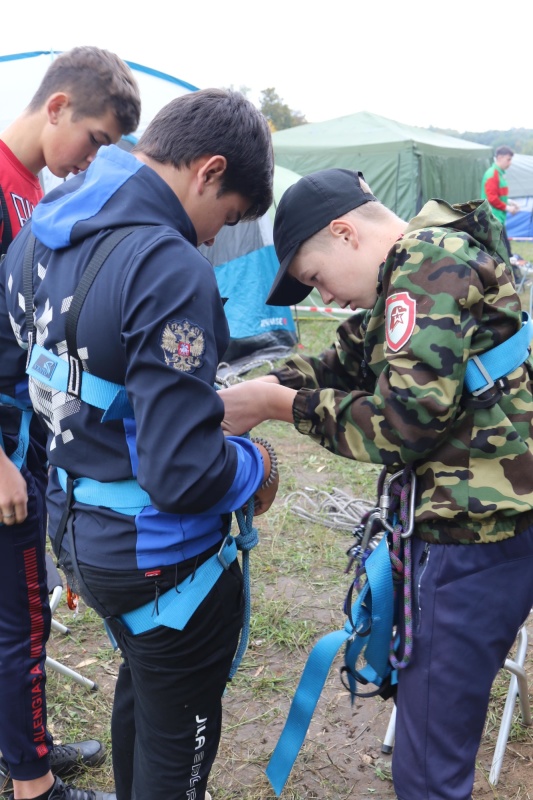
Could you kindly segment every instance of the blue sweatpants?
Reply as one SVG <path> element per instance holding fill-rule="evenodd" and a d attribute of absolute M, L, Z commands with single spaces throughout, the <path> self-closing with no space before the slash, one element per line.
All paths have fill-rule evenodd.
<path fill-rule="evenodd" d="M 399 673 L 396 726 L 392 768 L 394 785 L 399 800 L 470 800 L 474 781 L 475 761 L 483 731 L 492 684 L 533 604 L 533 527 L 513 538 L 492 544 L 428 545 L 418 539 L 413 538 L 413 657 L 408 667 Z"/>
<path fill-rule="evenodd" d="M 49 770 L 49 752 L 53 742 L 46 729 L 45 670 L 45 647 L 50 631 L 51 620 L 46 579 L 45 554 L 46 534 L 45 530 L 44 475 L 42 486 L 24 467 L 22 473 L 26 479 L 28 490 L 28 517 L 22 524 L 0 527 L 0 585 L 1 589 L 0 620 L 0 749 L 9 766 L 12 777 L 18 780 L 28 780 L 44 776 Z"/>

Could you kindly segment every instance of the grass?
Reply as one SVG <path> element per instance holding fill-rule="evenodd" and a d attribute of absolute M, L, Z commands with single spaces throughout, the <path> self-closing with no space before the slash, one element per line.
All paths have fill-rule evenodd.
<path fill-rule="evenodd" d="M 512 254 L 517 254 L 527 261 L 533 261 L 533 242 L 510 241 Z"/>
<path fill-rule="evenodd" d="M 215 800 L 274 800 L 274 794 L 263 772 L 279 735 L 309 651 L 319 637 L 344 625 L 342 606 L 351 578 L 344 573 L 347 562 L 346 550 L 351 543 L 351 532 L 330 529 L 294 514 L 290 494 L 302 488 L 330 492 L 337 488 L 374 504 L 378 468 L 334 456 L 284 423 L 266 422 L 257 433 L 271 440 L 278 453 L 282 484 L 270 513 L 256 519 L 260 542 L 250 555 L 252 583 L 252 616 L 249 646 L 240 668 L 225 694 L 223 733 L 209 788 Z M 369 699 L 352 705 L 339 680 L 337 662 L 329 675 L 298 761 L 283 793 L 283 800 L 340 800 L 353 797 L 393 800 L 389 757 L 380 756 L 380 745 L 389 719 L 391 704 Z M 73 630 L 70 638 L 53 632 L 49 647 L 50 654 L 100 683 L 99 692 L 90 692 L 51 671 L 48 678 L 50 728 L 59 742 L 92 737 L 101 738 L 110 750 L 109 724 L 113 689 L 121 659 L 112 651 L 97 614 L 88 609 L 73 617 L 62 602 L 57 617 Z M 533 756 L 533 729 L 525 729 L 519 722 L 517 708 L 498 788 L 488 789 L 488 774 L 509 678 L 503 670 L 495 683 L 478 768 L 479 793 L 483 800 L 530 800 L 532 794 L 520 770 Z M 299 320 L 303 352 L 318 352 L 332 342 L 338 321 L 323 318 Z M 113 785 L 110 758 L 102 768 L 79 775 L 76 785 L 110 790 Z M 528 667 L 533 684 L 531 660 Z"/>

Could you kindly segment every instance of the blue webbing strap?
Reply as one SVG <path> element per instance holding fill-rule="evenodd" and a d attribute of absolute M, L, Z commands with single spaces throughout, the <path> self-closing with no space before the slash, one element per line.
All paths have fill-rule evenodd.
<path fill-rule="evenodd" d="M 533 321 L 526 312 L 522 312 L 522 327 L 517 333 L 501 344 L 483 353 L 468 360 L 465 375 L 465 388 L 471 393 L 483 391 L 491 387 L 495 381 L 511 373 L 527 360 L 529 353 L 529 347 L 533 334 Z M 493 382 L 487 381 L 487 375 Z"/>
<path fill-rule="evenodd" d="M 295 693 L 285 725 L 266 769 L 266 774 L 277 796 L 281 794 L 303 742 L 332 663 L 342 644 L 350 640 L 351 657 L 355 663 L 359 654 L 370 650 L 375 663 L 381 665 L 387 662 L 392 634 L 393 602 L 391 566 L 386 537 L 382 537 L 380 543 L 370 555 L 365 564 L 368 578 L 352 608 L 354 627 L 347 621 L 344 630 L 333 632 L 320 639 L 311 651 Z M 367 636 L 358 636 L 354 633 L 358 623 L 364 621 L 365 611 L 360 612 L 370 591 L 372 597 L 370 630 Z M 381 625 L 382 618 L 386 621 Z"/>
<path fill-rule="evenodd" d="M 120 618 L 130 632 L 136 635 L 160 626 L 164 626 L 178 630 L 183 630 L 193 613 L 213 587 L 223 571 L 227 569 L 237 556 L 237 546 L 234 538 L 228 534 L 218 553 L 214 555 L 202 564 L 190 575 L 176 587 L 169 590 L 160 596 L 157 603 L 157 613 L 155 613 L 155 604 L 152 600 L 138 608 L 124 614 Z"/>
<path fill-rule="evenodd" d="M 355 676 L 359 675 L 369 682 L 381 685 L 382 679 L 388 675 L 391 669 L 389 661 L 390 644 L 392 639 L 394 616 L 394 591 L 387 539 L 384 535 L 375 551 L 376 557 L 369 556 L 365 563 L 367 582 L 364 588 L 370 586 L 370 591 L 357 606 L 357 616 L 352 615 L 355 631 L 361 625 L 363 630 L 368 627 L 365 615 L 370 623 L 371 635 L 364 651 L 366 666 L 358 671 L 356 667 L 360 649 L 355 646 L 357 639 L 349 641 L 346 648 L 345 664 L 348 668 L 348 678 L 352 692 L 352 701 L 356 693 Z"/>
<path fill-rule="evenodd" d="M 143 508 L 151 504 L 150 496 L 141 487 L 135 479 L 131 479 L 106 482 L 102 482 L 89 478 L 81 477 L 73 480 L 73 496 L 76 501 L 89 505 L 106 507 L 123 514 L 130 515 L 135 515 L 141 512 Z M 56 470 L 59 482 L 63 491 L 67 491 L 68 474 L 61 468 L 57 467 Z"/>
<path fill-rule="evenodd" d="M 90 373 L 84 372 L 80 396 L 82 400 L 88 404 L 103 410 L 102 422 L 112 419 L 119 419 L 133 416 L 133 412 L 124 387 L 96 376 Z M 69 366 L 67 361 L 38 345 L 34 345 L 26 371 L 29 376 L 61 392 L 67 393 L 68 388 Z"/>

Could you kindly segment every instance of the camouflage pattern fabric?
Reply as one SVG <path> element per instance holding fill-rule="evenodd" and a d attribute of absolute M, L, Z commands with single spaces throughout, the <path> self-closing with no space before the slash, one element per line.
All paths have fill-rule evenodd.
<path fill-rule="evenodd" d="M 412 464 L 418 477 L 415 534 L 426 541 L 440 543 L 490 542 L 509 538 L 533 523 L 532 365 L 529 360 L 506 378 L 504 388 L 490 407 L 482 408 L 484 397 L 477 400 L 463 388 L 467 359 L 497 346 L 520 329 L 521 306 L 501 239 L 501 228 L 486 201 L 453 206 L 432 199 L 410 223 L 403 237 L 394 245 L 381 268 L 377 302 L 372 310 L 352 316 L 338 328 L 336 343 L 318 358 L 296 356 L 275 372 L 282 383 L 298 390 L 293 407 L 295 427 L 335 454 L 365 462 L 385 465 L 391 471 Z M 417 302 L 411 337 L 394 353 L 386 339 L 386 302 L 399 292 Z"/>

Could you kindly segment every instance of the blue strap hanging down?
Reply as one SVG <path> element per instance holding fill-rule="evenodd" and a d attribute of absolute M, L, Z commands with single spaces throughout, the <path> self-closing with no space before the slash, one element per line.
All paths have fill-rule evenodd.
<path fill-rule="evenodd" d="M 350 660 L 355 664 L 360 653 L 369 654 L 375 668 L 379 668 L 381 677 L 391 668 L 387 665 L 392 633 L 394 600 L 390 559 L 386 537 L 382 537 L 379 544 L 366 560 L 367 581 L 352 608 L 353 627 L 348 621 L 343 631 L 335 631 L 320 639 L 310 653 L 292 702 L 285 725 L 266 769 L 266 773 L 277 796 L 281 794 L 303 742 L 332 663 L 343 643 L 350 641 Z M 370 628 L 368 635 L 356 636 L 358 624 L 365 623 L 365 604 L 371 597 Z"/>
<path fill-rule="evenodd" d="M 377 556 L 368 558 L 365 563 L 367 581 L 360 596 L 361 600 L 355 601 L 356 617 L 352 611 L 355 632 L 359 630 L 360 624 L 363 631 L 370 627 L 370 636 L 367 643 L 361 636 L 347 642 L 345 662 L 348 669 L 348 678 L 353 698 L 356 690 L 355 677 L 357 673 L 365 680 L 380 686 L 383 678 L 387 676 L 391 670 L 389 656 L 394 618 L 394 591 L 387 539 L 384 535 L 374 552 Z M 364 652 L 366 665 L 358 671 L 356 665 L 361 649 L 366 644 Z"/>
<path fill-rule="evenodd" d="M 471 393 L 479 393 L 492 387 L 495 381 L 511 373 L 527 360 L 529 353 L 529 347 L 533 334 L 533 321 L 526 312 L 522 312 L 522 326 L 520 330 L 506 341 L 492 349 L 470 359 L 467 364 L 465 376 L 465 387 Z"/>

